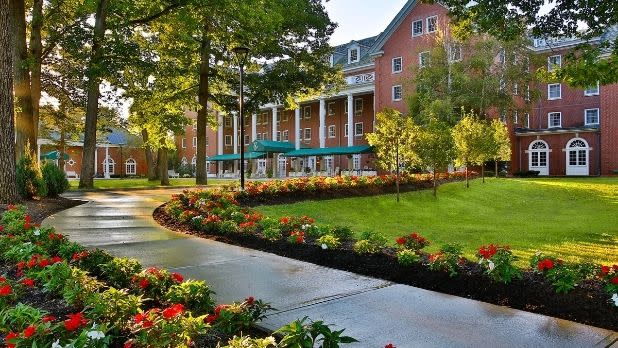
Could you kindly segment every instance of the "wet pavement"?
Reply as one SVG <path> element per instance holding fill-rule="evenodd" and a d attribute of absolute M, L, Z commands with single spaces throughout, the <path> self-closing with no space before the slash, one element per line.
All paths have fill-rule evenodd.
<path fill-rule="evenodd" d="M 253 296 L 271 303 L 277 310 L 260 324 L 263 328 L 273 330 L 293 320 L 307 316 L 346 329 L 345 333 L 359 339 L 360 343 L 346 346 L 353 347 L 382 347 L 390 342 L 399 348 L 408 347 L 475 347 L 479 346 L 508 347 L 618 347 L 618 333 L 572 322 L 398 284 L 319 266 L 266 253 L 173 232 L 159 226 L 152 218 L 152 211 L 180 189 L 154 189 L 150 190 L 91 192 L 71 192 L 64 196 L 90 201 L 85 204 L 59 213 L 47 219 L 44 223 L 52 225 L 71 239 L 87 246 L 103 248 L 117 256 L 136 257 L 145 266 L 158 266 L 182 273 L 185 277 L 205 280 L 216 292 L 217 302 L 224 303 Z"/>

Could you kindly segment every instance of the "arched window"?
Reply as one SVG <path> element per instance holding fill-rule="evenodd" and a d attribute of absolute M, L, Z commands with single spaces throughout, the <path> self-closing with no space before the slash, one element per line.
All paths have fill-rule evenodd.
<path fill-rule="evenodd" d="M 588 144 L 585 139 L 579 138 L 575 138 L 570 140 L 567 144 L 566 149 L 566 159 L 567 163 L 566 174 L 569 175 L 589 175 L 589 154 L 590 148 Z"/>
<path fill-rule="evenodd" d="M 136 161 L 132 158 L 130 158 L 126 160 L 125 165 L 125 171 L 126 175 L 136 175 Z"/>
<path fill-rule="evenodd" d="M 195 154 L 192 158 L 191 164 L 194 166 L 196 165 L 196 158 Z"/>
<path fill-rule="evenodd" d="M 528 152 L 529 156 L 529 170 L 539 171 L 539 175 L 549 175 L 549 156 L 550 150 L 548 144 L 544 141 L 540 140 L 536 140 L 530 144 Z"/>
<path fill-rule="evenodd" d="M 107 168 L 107 170 L 110 175 L 115 174 L 115 162 L 110 156 L 106 157 L 103 163 L 104 169 Z"/>
<path fill-rule="evenodd" d="M 181 162 L 182 165 L 187 165 L 188 163 L 188 161 L 186 157 L 182 157 Z"/>

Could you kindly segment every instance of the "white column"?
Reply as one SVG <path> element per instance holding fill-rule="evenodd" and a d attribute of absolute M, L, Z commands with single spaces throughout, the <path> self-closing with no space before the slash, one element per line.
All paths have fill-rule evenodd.
<path fill-rule="evenodd" d="M 277 140 L 277 119 L 278 111 L 277 107 L 273 107 L 272 110 L 272 140 L 275 141 Z"/>
<path fill-rule="evenodd" d="M 95 143 L 95 153 L 94 168 L 94 172 L 95 176 L 97 174 L 98 164 L 98 148 Z M 83 152 L 83 146 L 82 148 L 82 154 Z"/>
<path fill-rule="evenodd" d="M 110 178 L 109 171 L 109 144 L 106 144 L 105 151 L 105 159 L 104 163 L 108 162 L 104 166 L 104 168 L 105 178 L 108 179 Z"/>
<path fill-rule="evenodd" d="M 299 138 L 300 130 L 300 108 L 297 108 L 295 111 L 295 137 L 294 135 L 295 143 L 295 149 L 300 149 L 300 136 Z"/>
<path fill-rule="evenodd" d="M 354 127 L 354 122 L 353 118 L 354 114 L 354 103 L 353 96 L 351 93 L 347 95 L 348 115 L 347 113 L 348 134 L 347 145 L 349 146 L 353 146 L 354 142 L 354 133 L 353 135 Z"/>
<path fill-rule="evenodd" d="M 252 116 L 251 127 L 251 142 L 256 141 L 257 137 L 257 114 L 253 114 Z"/>
<path fill-rule="evenodd" d="M 319 103 L 319 127 L 318 131 L 319 135 L 319 144 L 320 148 L 325 148 L 326 135 L 325 134 L 325 127 L 326 107 L 325 98 L 320 98 Z"/>
<path fill-rule="evenodd" d="M 233 144 L 234 154 L 238 154 L 238 121 L 236 112 L 233 112 Z"/>
<path fill-rule="evenodd" d="M 224 143 L 223 126 L 224 122 L 223 120 L 223 116 L 220 112 L 217 115 L 217 121 L 218 125 L 217 132 L 217 152 L 218 156 L 223 154 Z"/>

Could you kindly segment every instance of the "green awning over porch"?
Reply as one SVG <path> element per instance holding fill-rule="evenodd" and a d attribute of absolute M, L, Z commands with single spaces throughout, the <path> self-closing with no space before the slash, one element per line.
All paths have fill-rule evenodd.
<path fill-rule="evenodd" d="M 41 160 L 58 160 L 60 156 L 60 155 L 59 151 L 55 150 L 44 154 L 41 154 Z M 69 159 L 69 155 L 65 153 L 63 155 L 64 160 L 68 160 Z"/>
<path fill-rule="evenodd" d="M 218 155 L 210 157 L 207 158 L 207 161 L 227 161 L 240 160 L 240 154 L 221 154 L 223 155 Z M 253 152 L 248 152 L 244 153 L 244 156 L 246 160 L 254 159 L 264 157 L 266 153 L 262 152 L 255 152 L 251 151 Z"/>
<path fill-rule="evenodd" d="M 254 152 L 282 153 L 286 153 L 295 149 L 295 145 L 293 143 L 287 142 L 274 141 L 266 140 L 256 140 L 249 145 L 248 149 Z"/>
<path fill-rule="evenodd" d="M 358 146 L 344 147 L 316 148 L 311 148 L 295 150 L 284 153 L 283 156 L 288 157 L 299 157 L 318 156 L 341 155 L 348 155 L 369 153 L 373 153 L 374 149 L 369 145 L 356 145 Z"/>

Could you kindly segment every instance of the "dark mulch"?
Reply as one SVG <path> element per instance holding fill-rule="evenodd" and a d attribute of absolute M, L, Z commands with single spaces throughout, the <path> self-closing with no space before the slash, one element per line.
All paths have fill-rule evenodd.
<path fill-rule="evenodd" d="M 540 275 L 530 272 L 524 272 L 523 278 L 507 284 L 495 283 L 485 275 L 479 265 L 468 261 L 460 274 L 451 278 L 447 273 L 432 271 L 421 265 L 403 267 L 397 263 L 394 253 L 365 256 L 356 254 L 351 250 L 324 250 L 311 244 L 293 245 L 284 241 L 272 242 L 259 238 L 254 235 L 228 235 L 224 236 L 204 235 L 188 224 L 180 223 L 166 214 L 162 206 L 155 210 L 153 215 L 156 221 L 169 228 L 177 231 L 223 242 L 259 250 L 319 265 L 351 272 L 430 290 L 551 316 L 613 330 L 618 330 L 618 311 L 614 305 L 609 294 L 596 282 L 589 281 L 579 285 L 576 289 L 567 294 L 556 294 L 552 286 Z"/>
<path fill-rule="evenodd" d="M 41 223 L 45 218 L 58 212 L 67 209 L 86 203 L 86 201 L 77 200 L 73 200 L 61 197 L 44 197 L 46 198 L 29 200 L 18 203 L 26 207 L 27 211 L 32 217 L 33 223 Z M 6 205 L 0 205 L 0 216 L 6 209 Z"/>

